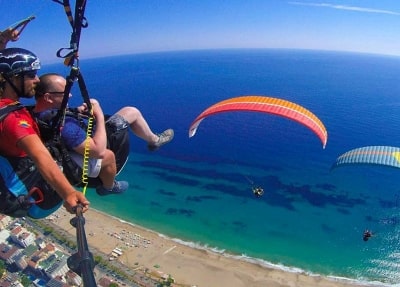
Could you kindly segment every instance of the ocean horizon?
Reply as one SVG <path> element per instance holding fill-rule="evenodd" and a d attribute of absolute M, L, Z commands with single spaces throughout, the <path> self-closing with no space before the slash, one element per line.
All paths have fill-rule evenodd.
<path fill-rule="evenodd" d="M 178 241 L 199 248 L 207 248 L 243 260 L 248 260 L 286 270 L 391 285 L 400 284 L 400 256 L 399 225 L 400 189 L 397 184 L 399 169 L 376 166 L 348 166 L 330 170 L 339 154 L 358 147 L 373 145 L 399 146 L 400 117 L 397 112 L 400 102 L 400 88 L 397 77 L 400 71 L 400 57 L 325 51 L 250 49 L 241 50 L 185 51 L 118 56 L 80 61 L 80 68 L 91 97 L 99 100 L 105 113 L 112 114 L 124 106 L 134 106 L 140 109 L 154 132 L 161 132 L 169 127 L 175 130 L 175 139 L 155 152 L 148 152 L 146 143 L 132 135 L 129 161 L 117 178 L 130 182 L 130 189 L 122 195 L 100 197 L 90 188 L 87 194 L 93 208 L 130 223 L 141 226 Z M 321 119 L 328 131 L 328 140 L 325 150 L 316 135 L 299 123 L 271 114 L 244 112 L 225 113 L 205 118 L 194 137 L 188 138 L 188 129 L 193 120 L 207 107 L 219 101 L 243 95 L 259 95 L 280 98 L 296 103 L 308 109 Z M 61 64 L 45 65 L 39 73 L 58 72 L 66 76 L 70 71 Z M 81 103 L 82 99 L 75 83 L 70 106 Z M 263 186 L 265 193 L 260 199 L 254 196 L 251 189 L 254 185 Z M 362 237 L 365 229 L 373 230 L 374 236 L 365 242 Z"/>

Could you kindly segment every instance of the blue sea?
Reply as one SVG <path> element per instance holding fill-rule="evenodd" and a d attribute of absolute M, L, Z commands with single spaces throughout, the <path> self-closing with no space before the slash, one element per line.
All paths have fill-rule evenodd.
<path fill-rule="evenodd" d="M 149 152 L 145 142 L 132 135 L 130 159 L 118 178 L 129 181 L 130 187 L 124 195 L 100 197 L 90 188 L 87 195 L 94 208 L 194 246 L 212 249 L 238 258 L 297 272 L 302 271 L 311 273 L 393 285 L 400 283 L 400 173 L 399 169 L 377 166 L 348 166 L 331 170 L 332 165 L 340 154 L 357 147 L 372 145 L 400 146 L 400 58 L 376 55 L 302 50 L 214 50 L 140 54 L 79 61 L 90 96 L 101 101 L 105 113 L 111 114 L 126 105 L 139 107 L 155 133 L 171 127 L 176 131 L 174 141 L 155 152 Z M 197 115 L 210 105 L 225 99 L 245 95 L 261 95 L 281 98 L 302 105 L 320 118 L 328 130 L 328 143 L 324 150 L 318 137 L 303 125 L 275 115 L 247 112 L 233 112 L 208 117 L 200 125 L 195 136 L 189 139 L 188 128 Z M 61 64 L 44 66 L 41 72 L 57 71 L 67 76 L 69 69 L 65 66 Z M 75 83 L 70 105 L 81 103 L 82 99 Z M 250 189 L 254 185 L 263 186 L 265 193 L 261 198 L 255 197 Z M 374 236 L 366 242 L 362 238 L 365 229 L 373 230 Z"/>

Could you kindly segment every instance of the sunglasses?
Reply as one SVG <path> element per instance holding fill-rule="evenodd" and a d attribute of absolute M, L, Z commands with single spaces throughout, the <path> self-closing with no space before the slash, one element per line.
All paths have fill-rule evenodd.
<path fill-rule="evenodd" d="M 58 92 L 54 91 L 52 92 L 47 92 L 45 93 L 52 94 L 64 94 L 63 90 L 62 92 Z"/>
<path fill-rule="evenodd" d="M 24 76 L 30 79 L 34 79 L 37 75 L 37 72 L 35 71 L 30 71 L 28 72 L 24 72 L 23 75 Z"/>
<path fill-rule="evenodd" d="M 54 91 L 50 91 L 52 92 L 45 92 L 48 94 L 53 94 L 59 96 L 64 96 L 64 91 L 60 92 Z M 72 95 L 70 92 L 68 96 L 71 97 Z"/>

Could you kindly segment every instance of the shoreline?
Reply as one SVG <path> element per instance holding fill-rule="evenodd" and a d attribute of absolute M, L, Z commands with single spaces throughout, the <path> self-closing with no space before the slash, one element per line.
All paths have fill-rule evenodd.
<path fill-rule="evenodd" d="M 267 286 L 276 287 L 294 286 L 299 287 L 311 287 L 315 286 L 334 287 L 367 286 L 382 286 L 382 283 L 360 282 L 356 280 L 345 278 L 312 274 L 299 269 L 275 265 L 265 261 L 213 250 L 177 239 L 171 238 L 141 226 L 134 224 L 92 208 L 84 214 L 85 220 L 85 228 L 89 248 L 94 248 L 110 256 L 115 248 L 122 250 L 122 255 L 115 258 L 131 269 L 146 271 L 156 277 L 173 277 L 177 283 L 187 286 L 206 287 L 246 287 L 250 286 L 255 287 Z M 69 222 L 74 216 L 66 212 L 64 208 L 60 208 L 54 215 L 49 218 L 52 222 L 71 234 L 76 235 L 76 230 Z"/>

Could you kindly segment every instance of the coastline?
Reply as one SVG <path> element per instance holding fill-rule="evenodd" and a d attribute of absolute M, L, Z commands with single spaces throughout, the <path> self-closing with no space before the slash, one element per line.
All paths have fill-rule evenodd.
<path fill-rule="evenodd" d="M 244 287 L 250 286 L 255 287 L 267 286 L 276 287 L 294 286 L 299 287 L 311 287 L 315 286 L 334 287 L 367 286 L 379 286 L 372 283 L 361 282 L 344 278 L 338 278 L 309 274 L 305 272 L 293 269 L 284 269 L 259 263 L 254 260 L 248 260 L 242 257 L 213 251 L 209 249 L 192 246 L 176 239 L 172 239 L 140 226 L 132 224 L 97 210 L 91 209 L 84 214 L 85 220 L 85 227 L 89 248 L 94 248 L 111 255 L 115 248 L 122 249 L 122 255 L 116 259 L 132 269 L 146 271 L 156 277 L 165 277 L 169 275 L 175 279 L 176 283 L 186 286 L 207 287 L 221 287 L 225 286 Z M 50 219 L 61 228 L 75 236 L 76 231 L 69 221 L 74 216 L 66 212 L 64 208 L 60 208 Z"/>

